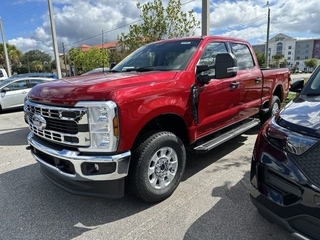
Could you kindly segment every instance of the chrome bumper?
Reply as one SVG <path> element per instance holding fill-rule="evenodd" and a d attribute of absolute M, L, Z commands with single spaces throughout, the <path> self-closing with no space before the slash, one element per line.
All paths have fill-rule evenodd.
<path fill-rule="evenodd" d="M 102 181 L 115 180 L 123 178 L 127 176 L 129 167 L 131 152 L 129 151 L 122 153 L 114 155 L 102 156 L 84 155 L 86 154 L 76 151 L 72 151 L 64 149 L 57 149 L 56 144 L 38 141 L 34 138 L 34 134 L 30 132 L 27 139 L 30 145 L 37 150 L 47 155 L 60 159 L 66 160 L 73 164 L 75 172 L 74 174 L 68 173 L 62 171 L 58 168 L 48 163 L 43 159 L 40 158 L 37 154 L 32 151 L 33 156 L 41 165 L 43 167 L 57 174 L 61 177 L 67 178 L 71 180 L 80 181 Z M 111 173 L 105 174 L 85 175 L 82 173 L 81 166 L 84 163 L 109 163 L 113 161 L 116 165 L 115 171 Z"/>

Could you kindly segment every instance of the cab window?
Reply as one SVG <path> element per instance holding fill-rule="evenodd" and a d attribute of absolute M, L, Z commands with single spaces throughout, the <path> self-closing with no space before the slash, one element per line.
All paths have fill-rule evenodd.
<path fill-rule="evenodd" d="M 236 57 L 239 69 L 240 70 L 254 69 L 254 62 L 250 51 L 247 45 L 238 43 L 231 43 L 230 45 L 233 53 L 235 56 Z"/>
<path fill-rule="evenodd" d="M 20 90 L 26 89 L 28 88 L 27 81 L 25 80 L 21 80 L 13 82 L 6 86 L 6 89 L 7 87 L 9 91 Z"/>

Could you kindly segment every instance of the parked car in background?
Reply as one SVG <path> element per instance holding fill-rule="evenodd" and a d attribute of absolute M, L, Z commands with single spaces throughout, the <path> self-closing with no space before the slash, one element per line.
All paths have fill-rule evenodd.
<path fill-rule="evenodd" d="M 51 73 L 25 73 L 21 74 L 17 74 L 10 77 L 12 78 L 16 78 L 27 77 L 38 77 L 47 78 L 58 79 L 58 78 L 55 74 Z"/>
<path fill-rule="evenodd" d="M 110 69 L 108 68 L 96 68 L 94 69 L 82 74 L 83 75 L 87 75 L 96 73 L 109 72 Z"/>
<path fill-rule="evenodd" d="M 31 89 L 33 87 L 38 84 L 48 82 L 54 79 L 51 78 L 27 77 L 16 78 L 12 77 L 4 80 L 0 81 L 0 111 L 7 109 L 9 109 L 23 107 L 25 99 L 28 93 Z"/>
<path fill-rule="evenodd" d="M 320 66 L 318 66 L 304 86 L 304 80 L 302 79 L 296 81 L 291 84 L 290 91 L 297 92 L 297 96 L 281 111 L 264 124 L 257 137 L 252 157 L 251 174 L 250 178 L 251 182 L 251 199 L 254 204 L 262 215 L 270 221 L 280 225 L 289 231 L 295 236 L 301 239 L 320 239 Z"/>
<path fill-rule="evenodd" d="M 2 68 L 0 68 L 0 81 L 8 78 L 8 76 L 6 70 Z"/>

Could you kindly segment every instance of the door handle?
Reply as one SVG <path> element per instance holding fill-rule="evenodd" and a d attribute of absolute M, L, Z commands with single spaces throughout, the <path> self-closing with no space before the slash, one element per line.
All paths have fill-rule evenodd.
<path fill-rule="evenodd" d="M 262 79 L 261 77 L 257 78 L 256 78 L 255 82 L 258 84 L 259 83 L 263 80 Z"/>
<path fill-rule="evenodd" d="M 231 88 L 232 89 L 236 89 L 240 84 L 240 82 L 233 82 L 230 84 Z"/>

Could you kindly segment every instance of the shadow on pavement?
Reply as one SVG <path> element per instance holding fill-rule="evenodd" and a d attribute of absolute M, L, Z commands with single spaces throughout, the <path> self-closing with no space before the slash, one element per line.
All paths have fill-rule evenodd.
<path fill-rule="evenodd" d="M 224 157 L 244 145 L 248 138 L 244 135 L 240 135 L 224 143 L 210 151 L 206 153 L 200 154 L 192 154 L 188 152 L 187 157 L 187 162 L 185 172 L 182 181 L 184 181 L 191 177 L 198 172 L 219 160 L 224 161 Z M 225 169 L 236 165 L 239 166 L 246 163 L 242 161 L 238 161 L 237 163 L 230 163 L 230 165 L 226 164 L 223 169 Z M 257 134 L 259 128 L 253 129 L 244 134 L 251 135 Z M 252 151 L 251 151 L 246 155 L 251 157 Z M 218 167 L 216 170 L 217 171 L 221 170 Z M 253 150 L 253 145 L 252 148 Z"/>
<path fill-rule="evenodd" d="M 235 186 L 231 187 L 231 182 L 225 182 L 224 186 L 217 187 L 212 190 L 212 196 L 215 197 L 221 198 L 211 209 L 195 221 L 185 234 L 184 240 L 205 239 L 213 239 L 218 240 L 231 239 L 235 239 L 258 240 L 256 239 L 272 240 L 276 239 L 287 240 L 294 239 L 291 235 L 276 225 L 268 222 L 258 214 L 256 209 L 251 202 L 249 195 L 249 172 L 246 172 L 243 177 Z M 223 218 L 220 216 L 226 216 Z"/>
<path fill-rule="evenodd" d="M 152 205 L 143 202 L 129 195 L 121 199 L 112 200 L 108 199 L 78 196 L 70 194 L 59 189 L 46 180 L 40 173 L 38 163 L 9 172 L 0 175 L 0 225 L 1 239 L 5 240 L 18 239 L 71 239 L 81 235 L 85 232 L 97 228 L 101 225 L 119 220 L 135 214 L 148 208 Z"/>
<path fill-rule="evenodd" d="M 26 126 L 27 127 L 12 129 L 8 129 L 4 130 L 7 132 L 3 133 L 4 132 L 0 130 L 0 146 L 11 146 L 26 145 L 28 144 L 27 140 L 27 136 L 29 132 L 29 128 Z"/>

